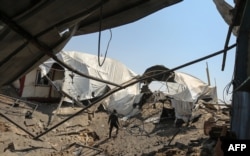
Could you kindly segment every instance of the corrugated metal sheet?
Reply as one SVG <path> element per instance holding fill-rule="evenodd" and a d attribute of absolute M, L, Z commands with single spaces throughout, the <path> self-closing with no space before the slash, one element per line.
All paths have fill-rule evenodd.
<path fill-rule="evenodd" d="M 159 10 L 174 4 L 183 0 L 110 0 L 60 0 L 56 1 L 46 0 L 41 0 L 37 1 L 31 0 L 23 0 L 19 1 L 13 0 L 0 0 L 0 76 L 0 86 L 11 83 L 49 58 L 47 55 L 55 54 L 63 48 L 72 36 L 81 35 L 115 27 L 133 22 Z M 100 18 L 102 22 L 102 26 L 100 29 Z"/>
<path fill-rule="evenodd" d="M 248 92 L 238 92 L 234 94 L 234 98 L 233 102 L 231 124 L 231 130 L 236 133 L 237 138 L 242 139 L 250 139 L 250 100 L 250 93 Z"/>
<path fill-rule="evenodd" d="M 236 89 L 243 85 L 250 75 L 250 71 L 249 73 L 250 67 L 249 61 L 250 55 L 250 47 L 249 49 L 250 43 L 249 37 L 250 33 L 249 34 L 250 26 L 250 1 L 240 1 L 242 2 L 240 8 L 242 12 L 237 18 L 241 21 L 238 38 L 237 39 L 238 43 L 237 46 L 235 66 L 234 85 L 234 89 Z M 242 139 L 250 139 L 250 94 L 249 90 L 247 91 L 236 90 L 233 92 L 232 115 L 231 126 L 231 130 L 236 133 L 237 138 Z"/>

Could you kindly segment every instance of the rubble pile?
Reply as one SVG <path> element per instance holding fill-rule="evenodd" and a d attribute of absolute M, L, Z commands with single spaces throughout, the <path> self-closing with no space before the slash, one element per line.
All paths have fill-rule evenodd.
<path fill-rule="evenodd" d="M 169 101 L 152 103 L 152 101 L 149 101 L 143 105 L 139 114 L 131 118 L 119 117 L 120 127 L 118 135 L 113 135 L 111 139 L 108 138 L 109 127 L 108 122 L 108 113 L 104 111 L 96 111 L 90 122 L 90 120 L 88 112 L 84 112 L 66 121 L 62 124 L 58 126 L 55 125 L 82 109 L 83 108 L 68 106 L 62 106 L 58 112 L 57 107 L 58 104 L 48 104 L 19 102 L 14 99 L 1 94 L 0 103 L 0 111 L 1 115 L 0 122 L 0 155 L 8 155 L 12 156 L 26 155 L 57 156 L 61 155 L 68 156 L 77 155 L 75 156 L 85 155 L 89 156 L 94 155 L 104 156 L 115 155 L 140 155 L 144 156 L 151 155 L 188 155 L 192 156 L 205 155 L 213 155 L 215 150 L 216 143 L 221 131 L 218 126 L 228 126 L 229 117 L 228 109 L 221 109 L 218 107 L 212 107 L 207 103 L 200 101 L 197 105 L 193 112 L 191 120 L 187 123 L 184 122 L 177 124 L 174 114 L 174 110 Z M 38 135 L 49 130 L 52 126 L 56 126 L 38 139 L 34 139 Z M 27 116 L 27 111 L 31 111 L 31 116 Z M 205 125 L 209 121 L 213 123 L 209 126 Z M 19 106 L 14 104 L 19 103 Z M 217 136 L 212 134 L 218 134 Z"/>

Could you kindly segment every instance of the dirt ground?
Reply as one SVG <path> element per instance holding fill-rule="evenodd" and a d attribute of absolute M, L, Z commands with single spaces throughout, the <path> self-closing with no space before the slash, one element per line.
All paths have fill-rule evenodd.
<path fill-rule="evenodd" d="M 81 156 L 79 155 L 90 156 L 94 155 L 103 156 L 146 156 L 185 155 L 196 156 L 201 155 L 206 156 L 214 155 L 214 151 L 216 140 L 211 139 L 209 136 L 204 134 L 204 122 L 212 117 L 216 118 L 219 124 L 225 124 L 224 121 L 228 120 L 228 113 L 217 109 L 201 106 L 193 111 L 193 115 L 200 117 L 188 124 L 176 125 L 173 118 L 168 112 L 161 118 L 160 122 L 154 122 L 158 121 L 155 117 L 161 115 L 163 106 L 162 103 L 156 103 L 156 107 L 150 102 L 143 105 L 141 113 L 134 117 L 126 120 L 119 118 L 120 124 L 120 128 L 117 136 L 113 130 L 112 138 L 108 138 L 109 127 L 108 124 L 108 113 L 104 111 L 97 112 L 97 105 L 90 108 L 89 111 L 96 113 L 92 114 L 85 112 L 75 116 L 58 126 L 54 126 L 63 121 L 82 109 L 83 108 L 64 104 L 57 112 L 57 104 L 30 103 L 19 101 L 9 96 L 0 94 L 0 155 L 9 156 L 33 156 L 37 155 L 42 156 Z M 171 106 L 168 102 L 164 104 L 164 110 L 171 110 Z M 45 134 L 42 133 L 52 129 Z M 37 138 L 41 134 L 41 136 Z"/>

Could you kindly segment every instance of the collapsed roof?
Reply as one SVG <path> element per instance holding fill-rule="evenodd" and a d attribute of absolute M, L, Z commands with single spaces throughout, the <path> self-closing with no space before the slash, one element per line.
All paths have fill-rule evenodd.
<path fill-rule="evenodd" d="M 0 44 L 1 53 L 0 62 L 0 86 L 9 84 L 23 75 L 27 73 L 40 64 L 60 51 L 66 44 L 72 36 L 87 34 L 127 24 L 133 22 L 159 10 L 179 2 L 182 0 L 135 0 L 131 1 L 123 0 L 104 0 L 100 1 L 86 0 L 74 0 L 70 1 L 66 0 L 54 1 L 41 0 L 37 1 L 27 0 L 18 1 L 12 0 L 0 0 L 0 35 L 1 39 Z"/>
<path fill-rule="evenodd" d="M 123 85 L 123 87 L 119 87 L 107 84 L 102 81 L 98 81 L 84 77 L 80 75 L 76 74 L 64 67 L 61 67 L 53 58 L 49 59 L 30 72 L 25 75 L 24 81 L 16 80 L 12 85 L 18 90 L 22 92 L 20 96 L 26 99 L 39 99 L 43 102 L 48 101 L 49 98 L 59 98 L 64 101 L 77 104 L 78 105 L 85 108 L 93 104 L 96 104 L 96 101 L 101 101 L 107 105 L 104 106 L 111 110 L 116 109 L 121 115 L 132 116 L 139 112 L 138 108 L 135 109 L 133 104 L 139 102 L 143 94 L 140 94 L 140 83 L 137 82 L 138 75 L 119 61 L 109 58 L 105 58 L 105 64 L 100 67 L 97 62 L 98 56 L 86 53 L 74 51 L 62 51 L 56 54 L 59 59 L 69 65 L 73 69 L 90 76 L 96 77 L 100 80 L 109 80 L 115 83 Z M 48 85 L 46 81 L 46 85 L 43 78 L 47 78 Z M 132 82 L 135 84 L 124 87 Z M 53 94 L 56 92 L 60 94 Z M 119 91 L 116 89 L 119 88 Z M 37 71 L 39 71 L 39 75 Z"/>
<path fill-rule="evenodd" d="M 173 77 L 174 79 L 174 72 L 169 69 L 166 67 L 162 65 L 156 65 L 152 66 L 146 69 L 143 74 L 143 77 L 150 77 L 148 78 L 144 81 L 147 84 L 151 83 L 153 81 L 162 81 L 166 82 L 166 81 L 170 82 L 174 82 Z M 154 77 L 151 77 L 152 76 Z"/>
<path fill-rule="evenodd" d="M 153 81 L 159 81 L 166 82 L 166 86 L 170 88 L 168 88 L 168 92 L 167 94 L 173 97 L 178 100 L 191 102 L 195 103 L 198 99 L 208 98 L 215 102 L 217 99 L 216 87 L 214 87 L 210 86 L 201 80 L 189 74 L 184 73 L 177 71 L 173 71 L 166 67 L 162 65 L 155 65 L 146 69 L 142 76 L 144 77 L 148 77 L 150 78 L 144 80 L 147 85 L 149 84 Z"/>
<path fill-rule="evenodd" d="M 96 63 L 98 58 L 94 55 L 81 52 L 73 51 L 62 51 L 56 55 L 64 62 L 71 66 L 72 68 L 77 70 L 88 75 L 104 80 L 109 80 L 113 82 L 118 84 L 122 84 L 132 79 L 137 76 L 134 72 L 125 66 L 125 65 L 118 61 L 113 59 L 107 58 L 105 64 L 101 67 Z M 74 74 L 70 71 L 64 68 L 64 77 L 60 79 L 53 80 L 57 89 L 58 90 L 62 90 L 70 95 L 73 99 L 83 100 L 90 99 L 97 96 L 101 96 L 103 94 L 102 91 L 106 86 L 113 90 L 114 86 L 106 84 L 102 82 L 93 80 L 92 79 L 88 79 L 77 74 Z M 49 59 L 39 66 L 43 75 L 47 75 L 51 71 L 55 71 L 58 69 L 53 69 L 53 65 L 56 63 L 53 59 Z M 124 96 L 131 94 L 135 95 L 139 93 L 139 84 L 135 84 L 127 88 L 125 88 L 119 92 L 119 98 L 116 96 L 118 99 Z M 29 86 L 34 85 L 34 81 L 27 84 Z M 66 101 L 71 102 L 71 99 L 65 99 Z M 33 90 L 29 89 L 29 92 L 34 92 Z"/>
<path fill-rule="evenodd" d="M 148 85 L 153 81 L 159 81 L 166 82 L 166 85 L 167 89 L 165 92 L 166 95 L 171 98 L 171 104 L 175 109 L 175 115 L 177 119 L 182 119 L 186 122 L 190 119 L 192 115 L 192 111 L 196 103 L 200 100 L 206 100 L 212 103 L 217 103 L 217 91 L 216 87 L 213 87 L 207 84 L 201 80 L 191 75 L 184 73 L 176 71 L 171 70 L 166 67 L 162 65 L 155 65 L 146 69 L 144 73 L 143 72 L 143 77 L 147 77 L 150 76 L 149 78 L 144 81 L 146 85 Z M 166 99 L 166 97 L 162 96 L 161 96 L 160 92 L 154 92 L 154 95 L 157 100 L 156 101 L 162 100 Z"/>

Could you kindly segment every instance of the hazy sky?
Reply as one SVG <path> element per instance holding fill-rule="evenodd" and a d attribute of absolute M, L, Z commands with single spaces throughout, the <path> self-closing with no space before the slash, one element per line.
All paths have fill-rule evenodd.
<path fill-rule="evenodd" d="M 112 29 L 112 39 L 108 50 L 107 57 L 118 60 L 136 73 L 141 75 L 148 67 L 159 64 L 171 69 L 186 63 L 213 53 L 223 49 L 225 43 L 228 30 L 228 25 L 224 21 L 218 12 L 212 0 L 185 0 L 177 4 L 166 8 L 165 8 L 138 21 Z M 232 79 L 233 73 L 235 54 L 235 48 L 227 52 L 225 70 L 221 71 L 223 54 L 178 70 L 182 72 L 188 73 L 206 82 L 207 82 L 206 63 L 208 63 L 210 74 L 211 84 L 212 86 L 216 85 L 218 89 L 218 97 L 222 99 L 223 95 L 223 90 Z M 77 37 L 73 37 L 63 50 L 69 51 L 78 51 L 97 55 L 98 51 L 98 33 L 88 34 Z M 102 32 L 101 45 L 101 55 L 105 54 L 106 47 L 110 37 L 110 32 L 107 30 Z M 229 45 L 234 44 L 236 40 L 235 36 L 232 35 Z M 226 1 L 234 6 L 232 1 Z M 229 98 L 227 95 L 227 101 Z"/>

